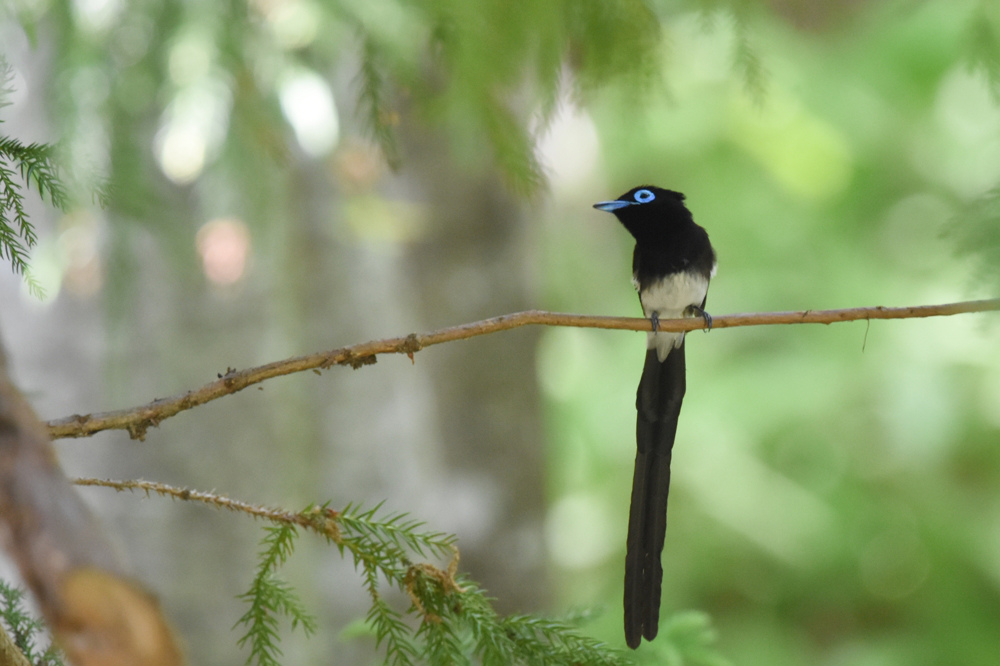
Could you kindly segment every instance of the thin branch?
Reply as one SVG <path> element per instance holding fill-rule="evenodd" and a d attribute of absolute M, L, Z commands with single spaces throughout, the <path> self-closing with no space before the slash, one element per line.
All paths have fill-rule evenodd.
<path fill-rule="evenodd" d="M 88 478 L 77 478 L 72 480 L 73 485 L 105 487 L 114 489 L 120 492 L 129 491 L 142 491 L 148 496 L 151 492 L 175 499 L 200 502 L 231 511 L 244 513 L 279 524 L 295 525 L 320 532 L 328 536 L 336 543 L 340 543 L 340 532 L 336 525 L 330 522 L 340 516 L 340 512 L 320 507 L 314 507 L 306 512 L 298 513 L 256 505 L 212 493 L 177 487 L 162 483 L 138 480 L 119 480 Z"/>
<path fill-rule="evenodd" d="M 295 357 L 240 371 L 229 370 L 217 380 L 191 391 L 136 407 L 100 413 L 70 416 L 47 422 L 51 438 L 87 437 L 104 430 L 126 429 L 132 438 L 142 440 L 149 428 L 176 414 L 275 377 L 310 370 L 318 373 L 335 365 L 348 365 L 356 369 L 374 363 L 378 354 L 401 353 L 413 358 L 414 353 L 430 346 L 530 325 L 564 326 L 639 331 L 651 331 L 650 320 L 639 318 L 577 315 L 531 310 L 474 322 L 430 332 L 367 342 L 323 352 Z M 713 329 L 741 326 L 814 323 L 825 324 L 859 320 L 915 318 L 1000 310 L 1000 298 L 939 305 L 890 308 L 881 306 L 831 310 L 736 314 L 719 316 L 713 319 Z M 702 318 L 661 320 L 660 329 L 666 331 L 688 331 L 706 328 Z"/>

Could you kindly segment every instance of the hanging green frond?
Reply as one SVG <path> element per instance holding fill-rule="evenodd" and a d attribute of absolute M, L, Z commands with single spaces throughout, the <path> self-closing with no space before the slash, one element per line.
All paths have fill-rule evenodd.
<path fill-rule="evenodd" d="M 481 116 L 486 128 L 487 137 L 493 150 L 494 159 L 500 171 L 513 191 L 524 196 L 529 196 L 537 192 L 545 182 L 544 170 L 538 160 L 534 150 L 534 139 L 521 121 L 507 108 L 497 100 L 489 98 L 481 102 Z"/>
<path fill-rule="evenodd" d="M 15 139 L 7 137 L 0 137 L 0 154 L 6 161 L 15 165 L 26 187 L 30 189 L 33 185 L 43 200 L 47 199 L 55 207 L 64 210 L 68 207 L 69 199 L 65 187 L 59 178 L 58 171 L 54 159 L 54 147 L 48 144 L 33 143 L 26 146 Z"/>
<path fill-rule="evenodd" d="M 1000 187 L 991 191 L 967 207 L 954 218 L 946 230 L 946 236 L 954 240 L 956 252 L 974 257 L 978 262 L 973 276 L 978 282 L 989 285 L 994 289 L 1000 285 Z"/>
<path fill-rule="evenodd" d="M 972 66 L 983 73 L 988 83 L 990 91 L 996 101 L 1000 104 L 1000 27 L 994 17 L 990 15 L 987 5 L 985 4 L 973 13 L 968 26 L 967 57 Z"/>
<path fill-rule="evenodd" d="M 564 94 L 571 92 L 563 84 L 563 78 L 567 73 L 564 68 L 563 55 L 559 49 L 560 44 L 549 41 L 541 41 L 538 46 L 538 52 L 533 64 L 535 90 L 538 98 L 537 110 L 533 118 L 533 132 L 536 137 L 543 135 L 554 119 L 559 108 L 559 104 Z"/>
<path fill-rule="evenodd" d="M 763 106 L 766 92 L 767 73 L 762 64 L 758 52 L 750 40 L 746 19 L 736 16 L 736 40 L 734 58 L 734 68 L 743 85 L 744 91 L 753 103 L 759 107 Z"/>
<path fill-rule="evenodd" d="M 11 137 L 0 136 L 0 257 L 9 261 L 15 273 L 23 276 L 31 292 L 37 296 L 42 296 L 42 289 L 29 272 L 29 252 L 38 240 L 35 231 L 29 219 L 25 206 L 24 189 L 36 188 L 41 199 L 64 211 L 68 205 L 68 198 L 65 187 L 60 179 L 53 155 L 55 149 L 47 144 L 34 143 L 26 145 Z M 7 99 L 12 91 L 13 70 L 0 55 L 0 109 L 7 104 Z"/>
<path fill-rule="evenodd" d="M 41 287 L 32 277 L 29 270 L 29 251 L 36 241 L 34 230 L 28 219 L 20 186 L 16 180 L 14 171 L 7 164 L 4 154 L 0 150 L 0 257 L 9 261 L 14 272 L 23 276 L 33 294 L 41 296 Z"/>
<path fill-rule="evenodd" d="M 358 104 L 359 112 L 369 131 L 381 150 L 389 166 L 394 169 L 398 168 L 401 162 L 395 128 L 399 123 L 399 113 L 392 108 L 389 101 L 389 91 L 382 56 L 375 42 L 367 37 L 361 50 L 361 66 L 358 74 L 359 92 Z"/>
<path fill-rule="evenodd" d="M 411 628 L 404 622 L 401 614 L 394 610 L 380 597 L 375 596 L 365 620 L 375 630 L 376 646 L 384 648 L 385 654 L 385 663 L 395 666 L 408 666 L 417 662 L 419 655 L 419 650 L 410 638 Z"/>
<path fill-rule="evenodd" d="M 9 98 L 13 91 L 14 70 L 5 59 L 2 53 L 0 53 L 0 109 L 10 105 Z"/>
<path fill-rule="evenodd" d="M 316 619 L 305 610 L 292 587 L 276 575 L 277 570 L 285 563 L 293 550 L 297 531 L 293 525 L 267 527 L 256 575 L 248 591 L 238 597 L 248 603 L 250 607 L 234 626 L 246 626 L 247 632 L 236 642 L 239 647 L 250 646 L 250 654 L 246 663 L 255 663 L 261 666 L 279 666 L 280 649 L 279 616 L 290 617 L 292 630 L 301 626 L 306 636 L 316 632 Z"/>

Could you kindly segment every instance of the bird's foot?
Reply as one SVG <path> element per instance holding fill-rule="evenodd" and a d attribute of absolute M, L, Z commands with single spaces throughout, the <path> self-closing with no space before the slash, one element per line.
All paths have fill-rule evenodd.
<path fill-rule="evenodd" d="M 704 320 L 706 327 L 706 332 L 711 330 L 713 325 L 713 318 L 709 313 L 702 308 L 696 305 L 689 305 L 685 313 L 688 316 L 700 316 Z"/>
<path fill-rule="evenodd" d="M 659 313 L 655 311 L 651 313 L 650 318 L 653 333 L 655 333 L 659 330 Z"/>

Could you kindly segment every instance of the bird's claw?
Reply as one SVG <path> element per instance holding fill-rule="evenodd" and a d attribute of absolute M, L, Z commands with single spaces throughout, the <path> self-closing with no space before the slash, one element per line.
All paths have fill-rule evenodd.
<path fill-rule="evenodd" d="M 655 311 L 651 313 L 650 318 L 653 333 L 655 333 L 659 330 L 659 313 Z"/>
<path fill-rule="evenodd" d="M 706 332 L 712 330 L 713 323 L 713 319 L 711 315 L 701 307 L 694 305 L 688 307 L 689 314 L 700 316 L 704 320 L 706 328 L 705 329 Z"/>

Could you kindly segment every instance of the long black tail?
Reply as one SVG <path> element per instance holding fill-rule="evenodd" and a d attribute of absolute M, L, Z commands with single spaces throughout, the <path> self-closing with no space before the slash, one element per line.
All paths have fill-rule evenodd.
<path fill-rule="evenodd" d="M 656 349 L 648 349 L 637 396 L 637 449 L 629 519 L 624 592 L 624 620 L 627 645 L 635 650 L 643 637 L 650 641 L 656 636 L 658 628 L 662 573 L 661 555 L 664 543 L 670 474 L 671 455 L 680 410 L 686 387 L 684 345 L 672 350 L 663 362 L 658 361 Z"/>

